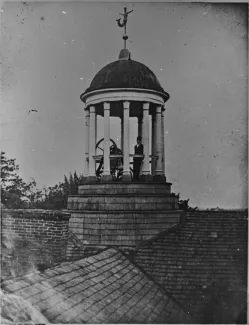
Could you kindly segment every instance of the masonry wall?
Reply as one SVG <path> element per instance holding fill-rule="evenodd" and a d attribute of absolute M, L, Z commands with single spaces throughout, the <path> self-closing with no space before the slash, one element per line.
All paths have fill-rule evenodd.
<path fill-rule="evenodd" d="M 171 183 L 135 183 L 112 182 L 108 183 L 103 183 L 83 184 L 79 186 L 78 195 L 69 196 L 67 208 L 71 215 L 69 229 L 85 247 L 95 247 L 116 246 L 125 251 L 133 250 L 144 241 L 148 240 L 162 232 L 177 226 L 183 221 L 183 211 L 178 210 L 178 198 L 170 192 L 171 187 Z"/>
<path fill-rule="evenodd" d="M 70 214 L 59 211 L 33 210 L 2 210 L 1 217 L 1 228 L 2 236 L 1 240 L 2 252 L 2 270 L 5 276 L 17 276 L 21 274 L 44 268 L 60 262 L 66 259 L 66 252 L 68 237 L 68 229 Z"/>
<path fill-rule="evenodd" d="M 117 246 L 122 249 L 133 249 L 138 245 L 163 231 L 179 225 L 181 218 L 181 211 L 177 210 L 163 211 L 149 211 L 133 212 L 121 210 L 114 212 L 106 212 L 106 213 L 87 211 L 78 211 L 80 212 L 71 211 L 71 217 L 69 226 L 70 230 L 84 245 L 97 246 Z"/>

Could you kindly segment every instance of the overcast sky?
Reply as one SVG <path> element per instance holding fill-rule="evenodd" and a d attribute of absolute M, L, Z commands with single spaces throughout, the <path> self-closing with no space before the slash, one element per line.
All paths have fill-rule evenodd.
<path fill-rule="evenodd" d="M 1 114 L 1 140 L 2 148 L 9 157 L 16 158 L 20 168 L 20 174 L 27 181 L 33 176 L 40 186 L 51 186 L 63 180 L 63 175 L 74 171 L 83 172 L 84 164 L 84 118 L 83 105 L 80 100 L 80 95 L 88 86 L 95 74 L 106 64 L 116 60 L 123 45 L 122 30 L 117 25 L 118 12 L 123 12 L 124 6 L 134 10 L 129 16 L 127 29 L 129 37 L 128 44 L 132 59 L 144 63 L 155 73 L 162 86 L 170 95 L 165 116 L 165 129 L 166 171 L 167 181 L 172 182 L 172 190 L 185 198 L 190 198 L 191 206 L 236 208 L 242 206 L 247 176 L 247 158 L 246 154 L 247 132 L 247 9 L 246 5 L 175 3 L 101 3 L 68 2 L 44 3 L 20 2 L 6 2 L 1 8 L 2 50 L 2 94 L 3 106 Z M 119 137 L 117 121 L 112 121 L 111 136 L 115 139 Z M 130 140 L 132 146 L 135 141 L 135 131 Z M 102 128 L 100 124 L 98 138 L 102 137 Z M 38 111 L 27 114 L 32 109 Z"/>

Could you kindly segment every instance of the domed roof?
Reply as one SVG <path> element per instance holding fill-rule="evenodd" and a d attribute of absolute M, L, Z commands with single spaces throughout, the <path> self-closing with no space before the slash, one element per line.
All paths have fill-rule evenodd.
<path fill-rule="evenodd" d="M 93 91 L 112 88 L 116 89 L 121 88 L 136 88 L 141 89 L 152 90 L 157 91 L 163 93 L 168 97 L 170 96 L 164 91 L 155 75 L 148 67 L 141 63 L 130 59 L 120 59 L 107 65 L 99 71 L 93 79 L 90 85 L 86 90 L 83 95 Z"/>

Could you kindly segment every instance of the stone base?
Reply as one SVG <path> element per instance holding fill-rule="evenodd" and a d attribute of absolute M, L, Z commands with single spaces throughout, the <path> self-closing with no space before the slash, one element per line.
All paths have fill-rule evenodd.
<path fill-rule="evenodd" d="M 87 184 L 88 182 L 88 177 L 84 176 L 83 176 L 81 180 L 82 185 L 83 184 Z"/>
<path fill-rule="evenodd" d="M 87 183 L 91 183 L 95 182 L 96 184 L 97 180 L 97 177 L 95 176 L 85 176 L 87 177 L 83 177 L 82 182 L 82 183 L 87 184 Z"/>
<path fill-rule="evenodd" d="M 139 177 L 139 181 L 144 182 L 152 182 L 153 180 L 153 179 L 152 175 L 148 174 L 149 175 L 142 175 Z"/>
<path fill-rule="evenodd" d="M 110 182 L 112 180 L 112 176 L 109 174 L 107 175 L 101 175 L 100 181 L 101 183 Z"/>
<path fill-rule="evenodd" d="M 125 183 L 121 181 L 119 182 L 109 182 L 107 183 L 95 182 L 95 184 L 85 184 L 79 185 L 78 190 L 78 197 L 81 197 L 85 199 L 89 198 L 94 198 L 98 201 L 98 196 L 105 197 L 110 196 L 115 197 L 119 195 L 127 196 L 127 194 L 134 195 L 135 196 L 144 194 L 150 196 L 157 193 L 166 196 L 170 196 L 172 183 L 158 183 L 154 182 L 150 183 L 135 181 L 129 183 Z"/>
<path fill-rule="evenodd" d="M 153 182 L 159 182 L 166 183 L 166 176 L 162 174 L 160 175 L 161 174 L 157 175 L 153 175 Z"/>
<path fill-rule="evenodd" d="M 125 182 L 131 182 L 131 174 L 130 173 L 128 174 L 123 174 L 122 177 L 122 181 Z"/>
<path fill-rule="evenodd" d="M 67 209 L 71 216 L 69 228 L 78 238 L 85 245 L 94 246 L 117 246 L 121 248 L 126 247 L 133 249 L 138 245 L 166 230 L 178 227 L 183 219 L 180 210 L 178 210 L 178 198 L 171 194 L 171 183 L 155 182 L 145 182 L 151 179 L 152 175 L 144 175 L 144 182 L 120 182 L 92 183 L 80 185 L 78 189 L 78 195 L 69 196 Z M 126 175 L 128 179 L 130 175 Z"/>
<path fill-rule="evenodd" d="M 128 211 L 120 210 L 115 212 L 107 211 L 90 212 L 88 211 L 71 211 L 71 216 L 69 224 L 69 229 L 82 243 L 85 247 L 90 246 L 116 246 L 122 249 L 133 250 L 139 245 L 164 231 L 176 229 L 180 224 L 182 211 L 177 210 L 151 211 Z"/>

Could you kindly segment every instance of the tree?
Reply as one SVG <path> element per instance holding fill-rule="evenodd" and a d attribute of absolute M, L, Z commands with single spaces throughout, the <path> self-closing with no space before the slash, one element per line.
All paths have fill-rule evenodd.
<path fill-rule="evenodd" d="M 36 182 L 32 177 L 29 183 L 24 182 L 18 174 L 19 169 L 19 165 L 16 164 L 15 159 L 8 159 L 5 154 L 5 152 L 1 152 L 1 195 L 4 206 L 8 208 L 30 208 L 53 209 L 62 209 L 66 208 L 68 195 L 74 195 L 78 193 L 78 186 L 83 175 L 78 176 L 76 170 L 73 175 L 70 172 L 69 178 L 64 175 L 64 181 L 48 188 L 44 187 L 41 191 L 37 186 Z"/>
<path fill-rule="evenodd" d="M 69 189 L 70 185 L 67 177 L 66 176 L 65 174 L 64 176 L 64 180 L 63 187 L 64 195 L 67 197 L 69 194 Z"/>
<path fill-rule="evenodd" d="M 11 159 L 7 158 L 5 152 L 1 152 L 1 201 L 6 207 L 13 208 L 19 208 L 21 204 L 27 196 L 30 189 L 35 183 L 34 179 L 29 183 L 24 182 L 22 178 L 18 175 L 19 167 L 16 163 L 16 159 Z"/>
<path fill-rule="evenodd" d="M 189 200 L 190 200 L 189 198 L 184 200 L 182 199 L 180 199 L 180 193 L 176 194 L 175 193 L 171 193 L 171 196 L 175 197 L 177 199 L 179 208 L 180 210 L 184 210 L 186 212 L 191 212 L 198 211 L 199 209 L 198 207 L 194 207 L 194 208 L 190 206 L 189 205 Z"/>
<path fill-rule="evenodd" d="M 73 195 L 77 194 L 77 185 L 75 184 L 75 180 L 72 174 L 73 173 L 70 173 L 69 178 L 69 185 L 70 183 L 69 190 L 69 195 Z"/>
<path fill-rule="evenodd" d="M 59 183 L 52 187 L 47 188 L 49 189 L 47 199 L 45 202 L 48 206 L 48 208 L 55 209 L 62 209 L 66 207 L 66 198 L 64 194 L 63 185 L 63 183 Z"/>
<path fill-rule="evenodd" d="M 73 178 L 74 182 L 74 186 L 75 192 L 74 194 L 78 194 L 78 188 L 79 182 L 79 178 L 75 170 L 74 175 L 74 180 Z"/>
<path fill-rule="evenodd" d="M 37 187 L 36 180 L 35 182 L 34 178 L 31 178 L 31 182 L 29 183 L 28 184 L 26 192 L 26 197 L 29 201 L 30 202 L 29 207 L 32 208 L 37 206 L 37 203 L 41 202 L 44 196 L 42 190 L 38 189 Z"/>

